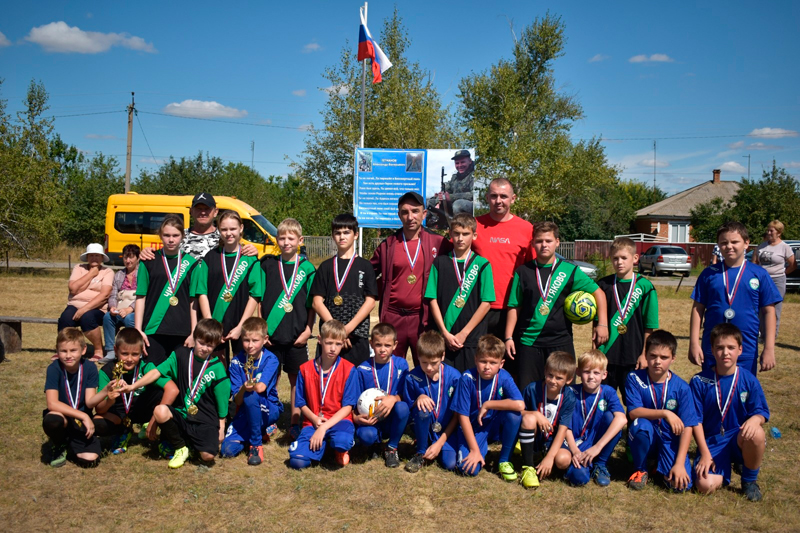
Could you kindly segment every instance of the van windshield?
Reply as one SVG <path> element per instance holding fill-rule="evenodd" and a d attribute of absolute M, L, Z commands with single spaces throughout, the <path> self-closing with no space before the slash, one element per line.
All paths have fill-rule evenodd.
<path fill-rule="evenodd" d="M 273 237 L 277 237 L 277 230 L 275 226 L 264 217 L 259 214 L 257 215 L 253 215 L 252 218 L 256 222 Z"/>
<path fill-rule="evenodd" d="M 244 227 L 242 237 L 247 241 L 258 244 L 264 244 L 266 241 L 266 236 L 260 228 L 250 219 L 243 219 L 242 222 Z"/>

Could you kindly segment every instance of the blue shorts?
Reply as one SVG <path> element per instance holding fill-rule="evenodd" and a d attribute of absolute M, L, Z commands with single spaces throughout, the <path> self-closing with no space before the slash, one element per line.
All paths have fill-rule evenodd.
<path fill-rule="evenodd" d="M 310 440 L 316 429 L 312 426 L 306 426 L 302 429 L 298 439 L 291 444 L 289 448 L 289 452 L 290 458 L 298 458 L 313 461 L 321 461 L 328 443 L 338 452 L 350 451 L 354 444 L 354 424 L 348 420 L 342 420 L 327 431 L 324 439 L 319 449 L 315 451 L 310 449 Z"/>
<path fill-rule="evenodd" d="M 743 462 L 741 450 L 738 445 L 738 441 L 739 429 L 732 431 L 727 431 L 725 435 L 716 435 L 706 438 L 706 443 L 714 463 L 714 470 L 709 472 L 712 474 L 722 475 L 724 485 L 730 485 L 732 465 L 734 462 L 739 463 Z M 701 456 L 698 454 L 695 459 L 694 464 L 696 466 Z M 693 478 L 696 478 L 696 473 L 693 468 L 692 473 Z"/>
<path fill-rule="evenodd" d="M 672 435 L 672 439 L 667 443 L 662 433 L 670 430 L 662 428 L 662 424 L 654 424 L 653 421 L 641 418 L 638 418 L 628 425 L 628 437 L 629 441 L 633 441 L 637 436 L 643 433 L 647 436 L 649 443 L 647 458 L 657 458 L 657 471 L 663 475 L 668 476 L 676 461 L 677 450 L 679 443 L 679 437 Z M 691 464 L 687 453 L 684 466 L 688 475 L 690 472 Z M 691 480 L 690 479 L 690 486 L 686 488 L 691 488 Z"/>

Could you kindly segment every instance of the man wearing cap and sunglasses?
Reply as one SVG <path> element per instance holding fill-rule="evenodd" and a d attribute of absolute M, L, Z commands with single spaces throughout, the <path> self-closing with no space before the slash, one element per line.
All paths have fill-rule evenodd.
<path fill-rule="evenodd" d="M 404 358 L 411 347 L 413 362 L 417 365 L 416 345 L 419 336 L 427 325 L 429 313 L 423 298 L 433 260 L 438 254 L 450 252 L 452 244 L 444 237 L 428 230 L 422 225 L 427 213 L 422 196 L 415 192 L 407 192 L 398 199 L 398 215 L 403 226 L 379 244 L 371 260 L 378 280 L 378 292 L 380 300 L 379 313 L 380 321 L 392 324 L 397 332 L 397 344 L 393 355 Z"/>
<path fill-rule="evenodd" d="M 432 218 L 439 218 L 444 214 L 448 220 L 459 213 L 473 214 L 473 193 L 474 179 L 473 175 L 474 165 L 469 150 L 457 150 L 452 158 L 456 171 L 448 182 L 444 184 L 443 191 L 428 199 L 428 207 L 433 213 Z M 437 228 L 447 229 L 447 224 L 442 224 L 442 220 L 437 220 Z"/>

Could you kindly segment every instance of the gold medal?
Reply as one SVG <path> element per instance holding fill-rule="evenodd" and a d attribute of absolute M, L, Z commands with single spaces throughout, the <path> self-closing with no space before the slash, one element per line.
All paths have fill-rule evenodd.
<path fill-rule="evenodd" d="M 122 422 L 123 426 L 127 428 L 129 428 L 132 426 L 132 422 L 130 418 L 126 415 L 123 419 Z"/>
<path fill-rule="evenodd" d="M 459 296 L 460 297 L 457 297 L 454 303 L 457 308 L 463 308 L 465 304 L 465 300 L 463 297 Z"/>
<path fill-rule="evenodd" d="M 198 407 L 194 404 L 192 404 L 188 406 L 187 410 L 188 414 L 193 416 L 197 414 L 198 412 Z"/>
<path fill-rule="evenodd" d="M 80 420 L 76 419 L 75 420 L 75 424 L 76 424 L 78 428 L 82 428 L 83 426 L 82 422 Z"/>
<path fill-rule="evenodd" d="M 283 307 L 284 311 L 287 313 L 291 313 L 293 310 L 293 305 L 290 303 L 286 303 Z"/>
<path fill-rule="evenodd" d="M 621 324 L 617 326 L 617 330 L 620 335 L 622 335 L 626 334 L 628 329 L 626 325 L 625 324 Z"/>
<path fill-rule="evenodd" d="M 224 301 L 229 303 L 233 300 L 233 296 L 231 292 L 227 291 L 223 293 L 223 299 Z"/>
<path fill-rule="evenodd" d="M 413 274 L 412 274 L 407 277 L 407 281 L 409 284 L 413 284 L 416 283 L 417 279 L 417 277 Z"/>
<path fill-rule="evenodd" d="M 179 301 L 179 299 L 175 296 L 173 296 L 169 298 L 169 304 L 174 307 L 178 305 Z"/>
<path fill-rule="evenodd" d="M 544 316 L 549 314 L 550 310 L 549 306 L 545 305 L 547 304 L 542 304 L 538 309 L 539 313 Z"/>
<path fill-rule="evenodd" d="M 334 304 L 338 306 L 344 305 L 343 304 L 343 298 L 338 294 L 334 297 L 333 302 Z"/>

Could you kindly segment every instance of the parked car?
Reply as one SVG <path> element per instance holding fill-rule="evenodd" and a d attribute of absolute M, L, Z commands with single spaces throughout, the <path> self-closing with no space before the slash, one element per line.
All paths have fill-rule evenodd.
<path fill-rule="evenodd" d="M 796 263 L 798 264 L 798 268 L 789 274 L 787 276 L 786 285 L 788 290 L 793 290 L 797 291 L 800 290 L 800 240 L 787 240 L 786 242 L 793 249 Z"/>
<path fill-rule="evenodd" d="M 583 261 L 568 259 L 561 255 L 557 253 L 555 254 L 559 261 L 565 261 L 569 263 L 573 264 L 579 267 L 583 272 L 585 274 L 592 279 L 596 281 L 598 273 L 598 268 L 594 265 Z"/>
<path fill-rule="evenodd" d="M 682 248 L 677 246 L 663 245 L 655 245 L 648 249 L 645 253 L 640 256 L 639 261 L 638 272 L 643 273 L 647 272 L 654 276 L 664 273 L 681 273 L 685 278 L 689 276 L 691 269 L 691 258 L 687 252 Z"/>

